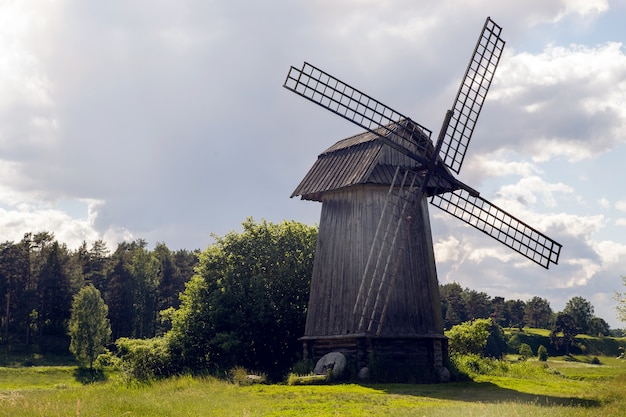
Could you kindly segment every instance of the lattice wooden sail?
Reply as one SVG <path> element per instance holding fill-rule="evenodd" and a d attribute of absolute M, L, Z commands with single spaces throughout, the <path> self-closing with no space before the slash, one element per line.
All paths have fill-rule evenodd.
<path fill-rule="evenodd" d="M 466 190 L 460 189 L 456 191 L 433 195 L 430 203 L 449 213 L 502 243 L 531 260 L 548 269 L 551 263 L 557 264 L 562 245 L 481 197 L 470 195 Z"/>
<path fill-rule="evenodd" d="M 505 43 L 500 37 L 501 27 L 496 24 L 491 19 L 487 18 L 477 43 L 452 107 L 453 115 L 447 127 L 441 148 L 441 157 L 445 165 L 458 174 L 460 170 L 478 118 L 501 56 Z"/>
<path fill-rule="evenodd" d="M 321 70 L 305 62 L 301 69 L 291 67 L 284 84 L 284 87 L 301 96 L 321 106 L 376 135 L 388 145 L 425 165 L 430 164 L 430 160 L 423 155 L 431 145 L 431 131 L 413 121 L 398 131 L 391 127 L 398 125 L 400 121 L 411 119 L 386 106 L 377 100 Z M 411 138 L 417 148 L 417 152 L 412 152 L 400 143 L 406 138 Z M 395 136 L 398 140 L 391 140 Z"/>

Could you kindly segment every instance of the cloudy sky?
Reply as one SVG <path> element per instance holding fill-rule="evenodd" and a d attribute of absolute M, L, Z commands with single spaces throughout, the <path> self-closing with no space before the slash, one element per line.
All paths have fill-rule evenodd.
<path fill-rule="evenodd" d="M 237 230 L 247 217 L 277 221 L 292 219 L 312 225 L 319 221 L 320 204 L 288 198 L 320 152 L 341 138 L 360 132 L 357 127 L 281 88 L 289 67 L 308 61 L 373 96 L 437 132 L 446 110 L 450 107 L 485 18 L 490 15 L 501 27 L 507 44 L 460 176 L 486 198 L 564 244 L 559 264 L 547 271 L 434 207 L 431 212 L 440 283 L 457 282 L 466 287 L 509 298 L 547 297 L 556 312 L 577 294 L 591 301 L 597 314 L 615 327 L 625 326 L 615 318 L 613 292 L 622 289 L 620 276 L 626 273 L 626 67 L 626 0 L 534 0 L 526 1 L 478 0 L 473 2 L 392 0 L 269 0 L 262 2 L 235 0 L 129 0 L 122 2 L 71 0 L 0 0 L 0 240 L 20 240 L 25 232 L 50 231 L 70 247 L 104 238 L 112 249 L 123 239 L 145 238 L 150 246 L 163 241 L 172 249 L 202 249 L 212 241 L 211 235 Z"/>

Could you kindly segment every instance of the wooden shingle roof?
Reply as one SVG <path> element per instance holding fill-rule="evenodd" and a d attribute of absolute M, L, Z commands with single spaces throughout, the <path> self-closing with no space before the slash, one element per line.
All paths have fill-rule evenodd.
<path fill-rule="evenodd" d="M 337 142 L 319 155 L 317 160 L 290 197 L 301 195 L 302 199 L 320 201 L 323 193 L 361 184 L 373 184 L 390 185 L 396 166 L 419 169 L 418 162 L 385 144 L 374 134 L 370 132 L 364 132 Z M 425 157 L 430 158 L 434 149 L 428 137 L 425 135 L 417 140 L 423 141 L 419 147 L 427 149 Z M 402 146 L 414 152 L 419 148 L 407 140 L 402 140 Z M 408 120 L 402 120 L 399 124 L 412 123 Z M 398 143 L 398 137 L 391 139 Z M 393 125 L 390 130 L 395 130 Z M 428 141 L 425 147 L 424 141 Z"/>

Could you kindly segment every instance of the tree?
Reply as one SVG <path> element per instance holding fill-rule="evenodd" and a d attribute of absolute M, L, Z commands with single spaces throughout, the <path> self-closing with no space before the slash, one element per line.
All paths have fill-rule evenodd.
<path fill-rule="evenodd" d="M 104 299 L 110 310 L 110 317 L 113 341 L 121 337 L 131 337 L 132 335 L 134 317 L 133 296 L 133 278 L 130 269 L 130 265 L 134 248 L 136 247 L 136 243 L 120 242 L 115 252 L 111 255 L 106 274 L 106 291 L 103 293 Z"/>
<path fill-rule="evenodd" d="M 547 328 L 552 315 L 552 310 L 547 299 L 536 296 L 525 303 L 525 316 L 527 323 L 536 328 Z"/>
<path fill-rule="evenodd" d="M 521 360 L 526 360 L 534 356 L 532 349 L 529 344 L 523 343 L 522 343 L 519 348 L 519 355 Z"/>
<path fill-rule="evenodd" d="M 563 311 L 563 313 L 570 315 L 573 319 L 577 327 L 578 333 L 589 334 L 589 325 L 591 320 L 594 316 L 594 308 L 591 303 L 582 297 L 578 296 L 575 296 L 568 301 Z"/>
<path fill-rule="evenodd" d="M 87 250 L 87 243 L 85 242 L 78 248 L 76 256 L 77 256 L 79 265 L 81 266 L 83 278 L 86 283 L 91 283 L 104 294 L 106 293 L 106 266 L 109 259 L 109 251 L 104 241 L 100 240 L 96 240 L 92 245 L 91 250 Z"/>
<path fill-rule="evenodd" d="M 573 317 L 565 313 L 559 313 L 556 318 L 555 323 L 549 337 L 552 344 L 558 349 L 564 348 L 566 356 L 569 355 L 574 342 L 574 339 L 577 333 L 578 328 Z"/>
<path fill-rule="evenodd" d="M 92 370 L 94 360 L 100 353 L 104 352 L 106 344 L 110 341 L 111 329 L 108 317 L 108 308 L 101 297 L 100 292 L 91 283 L 89 285 L 81 289 L 73 299 L 69 324 L 70 346 L 70 351 L 75 355 L 77 359 L 84 367 L 87 363 Z"/>
<path fill-rule="evenodd" d="M 171 341 L 172 357 L 180 359 L 183 367 L 193 370 L 210 369 L 227 370 L 237 365 L 250 369 L 265 372 L 273 379 L 280 378 L 296 359 L 301 351 L 301 344 L 297 339 L 303 334 L 317 232 L 316 228 L 295 222 L 269 223 L 265 221 L 258 223 L 249 218 L 243 225 L 243 233 L 231 232 L 224 237 L 215 237 L 216 242 L 199 255 L 197 274 L 191 279 L 182 295 L 180 308 L 173 314 L 172 329 L 167 335 Z"/>
<path fill-rule="evenodd" d="M 20 310 L 24 310 L 25 307 L 36 308 L 36 300 L 32 301 L 25 284 L 26 278 L 29 273 L 29 268 L 28 253 L 22 244 L 15 244 L 12 242 L 7 242 L 0 245 L 0 277 L 1 289 L 3 297 L 0 318 L 3 324 L 3 341 L 8 342 L 12 332 L 23 319 L 19 314 Z"/>
<path fill-rule="evenodd" d="M 465 306 L 469 319 L 489 318 L 492 311 L 492 304 L 490 296 L 484 292 L 480 292 L 473 290 L 466 289 L 463 294 L 463 298 L 465 302 Z"/>
<path fill-rule="evenodd" d="M 38 291 L 40 299 L 39 312 L 38 316 L 42 324 L 42 329 L 46 334 L 57 335 L 66 333 L 66 322 L 69 316 L 72 299 L 70 278 L 65 269 L 63 259 L 63 249 L 55 240 L 47 251 L 47 255 L 39 274 L 39 286 Z"/>
<path fill-rule="evenodd" d="M 538 346 L 537 355 L 539 361 L 546 362 L 548 358 L 548 353 L 547 348 L 543 345 Z"/>
<path fill-rule="evenodd" d="M 107 282 L 105 296 L 105 300 L 111 310 L 111 323 L 114 339 L 121 337 L 129 337 L 142 338 L 155 336 L 157 313 L 157 294 L 159 262 L 154 254 L 145 249 L 147 244 L 142 238 L 129 243 L 125 242 L 119 243 L 118 247 L 112 256 L 107 273 Z"/>
<path fill-rule="evenodd" d="M 444 328 L 449 329 L 468 320 L 464 297 L 463 296 L 464 291 L 460 284 L 453 282 L 454 283 L 445 284 L 440 286 L 440 296 L 442 307 L 442 316 L 444 320 Z"/>
<path fill-rule="evenodd" d="M 508 327 L 509 323 L 508 319 L 506 315 L 506 310 L 505 299 L 500 296 L 496 296 L 491 299 L 491 312 L 492 310 L 491 316 L 495 322 L 497 324 L 504 327 Z"/>
<path fill-rule="evenodd" d="M 610 336 L 611 332 L 610 326 L 608 324 L 604 319 L 598 317 L 594 317 L 590 320 L 589 325 L 588 334 L 595 336 Z"/>
<path fill-rule="evenodd" d="M 144 248 L 145 242 L 143 246 L 135 249 L 130 266 L 130 270 L 133 281 L 132 293 L 133 299 L 133 331 L 132 335 L 137 338 L 145 338 L 154 337 L 156 333 L 158 307 L 157 292 L 159 281 L 159 263 L 155 255 Z"/>
<path fill-rule="evenodd" d="M 524 301 L 517 299 L 519 300 L 509 300 L 505 301 L 505 312 L 506 322 L 508 326 L 512 327 L 516 327 L 522 330 L 525 324 L 524 318 L 525 316 L 525 310 L 526 306 Z"/>

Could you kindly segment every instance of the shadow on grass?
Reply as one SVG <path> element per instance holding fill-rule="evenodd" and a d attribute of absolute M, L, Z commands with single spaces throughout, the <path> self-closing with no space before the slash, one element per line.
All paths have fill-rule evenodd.
<path fill-rule="evenodd" d="M 93 383 L 98 382 L 106 381 L 107 379 L 103 369 L 89 368 L 79 367 L 74 370 L 73 375 L 76 380 L 81 383 L 85 385 Z"/>
<path fill-rule="evenodd" d="M 562 397 L 545 395 L 531 394 L 500 387 L 492 382 L 457 382 L 448 384 L 432 385 L 386 385 L 382 387 L 377 387 L 390 394 L 407 395 L 436 398 L 444 400 L 490 403 L 499 403 L 506 402 L 523 403 L 549 407 L 556 406 L 575 406 L 589 408 L 598 407 L 602 405 L 600 401 L 591 399 L 584 399 L 572 397 Z"/>

